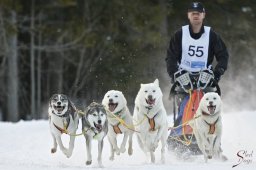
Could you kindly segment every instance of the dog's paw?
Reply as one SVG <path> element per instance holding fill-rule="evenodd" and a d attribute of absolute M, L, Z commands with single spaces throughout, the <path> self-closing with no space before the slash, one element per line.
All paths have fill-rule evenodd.
<path fill-rule="evenodd" d="M 68 158 L 70 158 L 72 155 L 72 153 L 67 153 L 66 156 Z"/>
<path fill-rule="evenodd" d="M 86 161 L 86 165 L 91 165 L 92 161 L 91 159 L 90 161 Z"/>
<path fill-rule="evenodd" d="M 71 150 L 68 150 L 67 158 L 68 156 L 68 158 L 72 156 L 73 150 L 74 149 L 69 149 Z"/>
<path fill-rule="evenodd" d="M 114 156 L 110 156 L 109 159 L 111 161 L 115 160 L 114 159 Z"/>
<path fill-rule="evenodd" d="M 52 148 L 51 151 L 52 154 L 56 152 L 57 150 L 57 148 Z"/>
<path fill-rule="evenodd" d="M 161 163 L 164 164 L 165 164 L 165 158 L 161 158 Z"/>
<path fill-rule="evenodd" d="M 153 144 L 156 149 L 158 146 L 159 140 L 155 140 Z"/>
<path fill-rule="evenodd" d="M 151 146 L 151 151 L 155 152 L 155 151 L 158 146 L 158 142 L 154 142 Z"/>
<path fill-rule="evenodd" d="M 66 150 L 63 151 L 63 153 L 67 156 L 65 157 L 70 158 L 72 154 L 72 151 L 66 149 Z"/>
<path fill-rule="evenodd" d="M 151 151 L 154 152 L 155 152 L 156 148 L 154 144 L 152 144 L 150 148 Z"/>
<path fill-rule="evenodd" d="M 220 159 L 222 159 L 220 160 L 224 162 L 228 160 L 228 159 L 225 155 L 221 155 Z"/>
<path fill-rule="evenodd" d="M 133 150 L 134 149 L 130 148 L 128 150 L 128 155 L 132 155 L 133 154 Z"/>
<path fill-rule="evenodd" d="M 126 149 L 125 147 L 121 147 L 120 150 L 121 153 L 123 153 L 127 150 Z"/>
<path fill-rule="evenodd" d="M 103 168 L 104 167 L 102 163 L 103 162 L 98 162 L 98 164 L 99 168 Z"/>
<path fill-rule="evenodd" d="M 61 149 L 63 153 L 63 154 L 67 156 L 68 152 L 68 149 L 64 148 L 62 149 Z"/>
<path fill-rule="evenodd" d="M 204 160 L 206 164 L 208 161 L 208 156 L 204 155 Z"/>
<path fill-rule="evenodd" d="M 120 155 L 120 149 L 118 147 L 116 150 L 115 148 L 115 153 L 118 155 Z"/>
<path fill-rule="evenodd" d="M 151 163 L 153 163 L 154 165 L 155 161 L 155 156 L 153 155 L 151 155 Z"/>
<path fill-rule="evenodd" d="M 158 146 L 158 142 L 156 143 L 154 143 L 155 150 Z"/>

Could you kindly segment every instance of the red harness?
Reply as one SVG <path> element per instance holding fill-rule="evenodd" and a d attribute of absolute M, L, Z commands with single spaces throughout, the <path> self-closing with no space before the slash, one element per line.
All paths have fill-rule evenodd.
<path fill-rule="evenodd" d="M 157 112 L 156 116 L 155 114 L 153 118 L 149 118 L 146 114 L 146 116 L 148 119 L 148 120 L 150 127 L 149 131 L 155 131 L 156 130 L 155 127 L 155 122 L 154 118 L 159 114 Z"/>
<path fill-rule="evenodd" d="M 208 124 L 209 125 L 209 131 L 208 134 L 214 134 L 215 131 L 216 130 L 216 126 L 215 126 L 219 119 L 219 116 L 218 119 L 215 122 L 211 124 L 204 120 L 206 124 Z M 208 113 L 207 115 L 209 115 Z M 204 112 L 203 112 L 204 113 Z M 204 115 L 205 115 L 205 114 Z"/>
<path fill-rule="evenodd" d="M 65 129 L 63 129 L 59 127 L 55 124 L 53 122 L 53 124 L 61 133 L 62 135 L 63 133 L 67 134 L 67 130 Z"/>
<path fill-rule="evenodd" d="M 118 123 L 118 124 L 113 126 L 113 129 L 116 134 L 122 134 L 122 132 L 120 128 L 119 127 L 120 123 Z"/>

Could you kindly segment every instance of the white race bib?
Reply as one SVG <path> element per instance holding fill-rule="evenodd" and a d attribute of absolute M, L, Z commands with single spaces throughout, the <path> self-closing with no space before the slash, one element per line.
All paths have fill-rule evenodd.
<path fill-rule="evenodd" d="M 205 31 L 198 40 L 194 39 L 190 36 L 189 27 L 188 25 L 182 27 L 182 57 L 181 62 L 179 66 L 179 68 L 192 72 L 198 72 L 201 70 L 207 69 L 208 53 L 209 43 L 210 27 L 204 26 Z"/>

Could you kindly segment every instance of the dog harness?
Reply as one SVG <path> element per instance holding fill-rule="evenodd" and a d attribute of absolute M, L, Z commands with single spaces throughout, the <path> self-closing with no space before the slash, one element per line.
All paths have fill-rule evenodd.
<path fill-rule="evenodd" d="M 63 120 L 63 125 L 64 129 L 61 128 L 54 123 L 53 124 L 56 128 L 57 129 L 61 132 L 61 134 L 65 133 L 66 135 L 68 133 L 67 129 L 69 125 L 70 121 L 70 120 L 69 116 L 66 120 L 67 120 L 67 124 L 66 122 L 65 124 Z"/>
<path fill-rule="evenodd" d="M 53 124 L 56 128 L 57 129 L 61 132 L 62 135 L 63 133 L 67 134 L 67 128 L 68 126 L 65 127 L 64 125 L 64 129 L 61 128 L 54 123 Z"/>
<path fill-rule="evenodd" d="M 149 118 L 146 114 L 145 116 L 149 119 L 148 120 L 150 127 L 149 131 L 155 131 L 156 130 L 155 127 L 155 120 L 154 119 L 158 114 L 159 113 L 155 114 L 153 118 Z"/>
<path fill-rule="evenodd" d="M 70 121 L 70 117 L 67 117 L 66 121 L 67 119 L 67 124 L 66 122 L 65 124 L 63 120 L 63 124 L 64 129 L 61 128 L 54 123 L 53 124 L 57 130 L 58 129 L 61 133 L 61 134 L 66 133 L 64 134 L 68 134 L 67 128 L 68 128 Z M 51 120 L 51 116 L 49 114 L 49 120 Z"/>
<path fill-rule="evenodd" d="M 215 126 L 219 119 L 219 116 L 215 122 L 211 124 L 204 120 L 207 125 L 209 125 L 209 130 L 208 134 L 214 134 L 216 127 Z"/>
<path fill-rule="evenodd" d="M 117 125 L 113 125 L 113 129 L 116 134 L 122 134 L 122 132 L 120 128 L 119 129 L 120 121 Z"/>
<path fill-rule="evenodd" d="M 117 123 L 119 124 L 113 125 L 112 124 L 113 129 L 116 134 L 122 134 L 122 132 L 120 128 L 119 127 L 119 126 L 121 122 Z M 124 109 L 126 108 L 122 109 L 119 111 L 115 113 L 113 113 L 113 114 L 121 119 L 124 119 L 124 117 L 121 117 L 121 113 L 122 113 L 126 110 Z"/>

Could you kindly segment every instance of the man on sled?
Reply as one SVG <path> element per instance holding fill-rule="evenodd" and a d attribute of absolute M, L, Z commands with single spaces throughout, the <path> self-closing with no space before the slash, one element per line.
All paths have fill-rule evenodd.
<path fill-rule="evenodd" d="M 193 134 L 193 129 L 187 124 L 193 118 L 196 111 L 200 100 L 204 94 L 210 91 L 214 91 L 220 94 L 218 83 L 221 77 L 227 69 L 229 55 L 224 43 L 218 34 L 212 30 L 212 28 L 204 25 L 204 19 L 206 14 L 204 6 L 199 2 L 194 2 L 189 5 L 187 13 L 189 24 L 184 26 L 175 32 L 170 41 L 166 59 L 168 73 L 171 79 L 172 86 L 170 96 L 173 97 L 173 102 L 174 126 L 171 130 L 168 140 L 168 148 L 183 152 L 188 151 L 196 154 L 200 152 Z M 212 67 L 214 56 L 217 62 L 216 66 Z"/>

